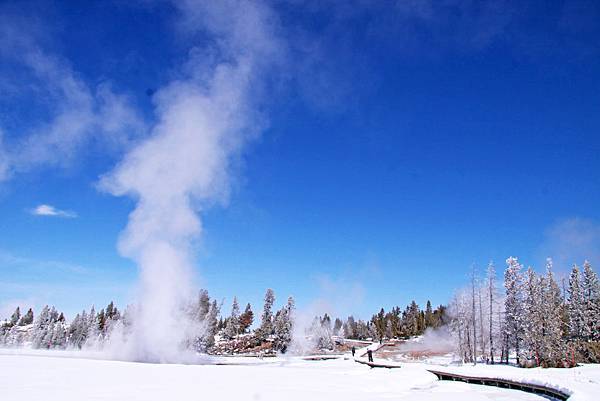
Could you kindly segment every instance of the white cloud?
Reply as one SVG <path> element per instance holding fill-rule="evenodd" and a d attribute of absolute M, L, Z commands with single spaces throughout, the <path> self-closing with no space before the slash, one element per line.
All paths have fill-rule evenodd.
<path fill-rule="evenodd" d="M 350 315 L 358 309 L 363 303 L 366 297 L 366 289 L 359 278 L 343 276 L 332 277 L 324 274 L 315 275 L 315 280 L 319 290 L 318 298 L 314 301 L 313 306 L 318 315 L 325 312 L 335 316 L 345 316 Z M 357 276 L 362 275 L 357 272 Z"/>
<path fill-rule="evenodd" d="M 45 204 L 41 204 L 36 207 L 30 211 L 32 215 L 39 216 L 46 216 L 66 218 L 76 218 L 77 216 L 76 212 L 71 211 L 58 209 L 53 206 Z"/>
<path fill-rule="evenodd" d="M 36 114 L 46 116 L 17 132 L 0 132 L 0 181 L 7 180 L 16 173 L 26 172 L 39 167 L 50 166 L 65 167 L 71 165 L 81 151 L 92 141 L 110 146 L 127 144 L 131 138 L 142 134 L 145 130 L 145 123 L 129 96 L 115 92 L 109 82 L 102 82 L 97 85 L 89 85 L 67 60 L 53 53 L 39 44 L 39 40 L 33 32 L 24 31 L 18 24 L 25 24 L 28 19 L 18 16 L 0 14 L 0 61 L 15 66 L 24 73 L 23 77 L 12 84 L 15 88 L 14 93 L 25 92 L 31 88 L 35 88 L 37 98 L 46 99 L 43 112 Z"/>
<path fill-rule="evenodd" d="M 587 258 L 594 266 L 600 264 L 600 224 L 594 221 L 587 219 L 575 217 L 559 220 L 549 227 L 544 234 L 544 240 L 539 250 L 539 258 L 552 257 L 553 259 L 555 268 L 559 271 L 566 271 L 575 263 L 581 265 Z"/>

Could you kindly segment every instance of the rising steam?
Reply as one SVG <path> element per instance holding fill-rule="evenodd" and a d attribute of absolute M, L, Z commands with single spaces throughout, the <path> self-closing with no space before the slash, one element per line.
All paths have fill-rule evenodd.
<path fill-rule="evenodd" d="M 115 196 L 130 196 L 138 202 L 117 245 L 121 254 L 136 261 L 140 268 L 139 310 L 123 357 L 129 359 L 166 362 L 181 360 L 181 345 L 187 329 L 181 327 L 181 309 L 192 298 L 194 277 L 193 271 L 194 253 L 192 247 L 202 231 L 201 210 L 213 203 L 227 198 L 232 162 L 240 153 L 246 143 L 261 132 L 262 123 L 256 105 L 256 97 L 270 60 L 274 59 L 279 47 L 275 39 L 272 13 L 259 2 L 235 0 L 213 2 L 185 0 L 174 4 L 180 15 L 179 25 L 183 37 L 192 42 L 187 62 L 181 68 L 181 77 L 158 90 L 153 98 L 157 122 L 148 138 L 132 149 L 114 169 L 101 179 L 101 187 Z M 202 37 L 202 42 L 194 43 L 196 37 Z"/>

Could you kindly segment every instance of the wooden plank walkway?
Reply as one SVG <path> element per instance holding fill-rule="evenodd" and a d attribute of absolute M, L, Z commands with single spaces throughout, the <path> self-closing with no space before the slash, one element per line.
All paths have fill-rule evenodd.
<path fill-rule="evenodd" d="M 366 365 L 370 366 L 372 368 L 385 368 L 390 369 L 399 368 L 402 366 L 398 365 L 391 365 L 383 363 L 377 362 L 370 362 L 358 359 L 355 359 L 355 362 Z"/>
<path fill-rule="evenodd" d="M 357 356 L 353 358 L 355 362 L 369 366 L 372 368 L 382 368 L 393 369 L 402 367 L 398 364 L 393 364 L 382 362 L 382 358 L 378 358 L 377 362 L 368 362 L 368 360 L 364 359 L 368 354 L 369 349 L 374 353 L 375 353 L 382 348 L 391 344 L 389 343 L 385 343 L 373 342 L 367 347 L 356 350 Z"/>
<path fill-rule="evenodd" d="M 344 356 L 342 355 L 316 355 L 312 356 L 303 357 L 302 360 L 315 361 L 320 361 L 329 360 L 340 359 Z"/>
<path fill-rule="evenodd" d="M 570 394 L 553 388 L 535 384 L 518 382 L 506 379 L 493 378 L 485 377 L 469 376 L 448 372 L 433 370 L 427 370 L 431 373 L 437 376 L 439 380 L 448 380 L 465 382 L 471 384 L 475 384 L 493 386 L 510 389 L 515 389 L 527 392 L 551 397 L 562 401 L 567 400 L 570 396 Z"/>

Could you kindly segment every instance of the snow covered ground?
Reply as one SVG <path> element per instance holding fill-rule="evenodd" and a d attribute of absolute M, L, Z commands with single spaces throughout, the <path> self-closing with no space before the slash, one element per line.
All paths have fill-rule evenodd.
<path fill-rule="evenodd" d="M 299 358 L 220 358 L 231 365 L 203 365 L 149 364 L 92 359 L 74 358 L 72 353 L 50 351 L 0 350 L 0 393 L 3 399 L 58 401 L 85 400 L 235 400 L 323 400 L 342 399 L 346 401 L 395 400 L 542 400 L 537 396 L 518 391 L 454 382 L 439 381 L 424 369 L 432 366 L 418 363 L 405 364 L 399 369 L 372 369 L 356 363 L 350 358 L 322 361 L 306 361 Z M 577 370 L 569 370 L 565 374 L 572 375 Z"/>
<path fill-rule="evenodd" d="M 458 367 L 442 367 L 438 370 L 456 373 L 468 376 L 472 376 L 494 378 L 502 378 L 524 383 L 536 384 L 554 388 L 565 392 L 571 394 L 570 401 L 594 401 L 600 399 L 600 365 L 585 365 L 570 369 L 559 369 L 555 368 L 549 369 L 536 368 L 530 369 L 524 369 L 503 365 L 480 365 L 475 366 L 471 365 Z"/>

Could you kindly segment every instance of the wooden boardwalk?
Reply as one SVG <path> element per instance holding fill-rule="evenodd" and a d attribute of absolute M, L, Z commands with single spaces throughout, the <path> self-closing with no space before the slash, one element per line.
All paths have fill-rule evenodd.
<path fill-rule="evenodd" d="M 339 359 L 343 358 L 343 355 L 316 355 L 312 356 L 307 356 L 302 358 L 303 360 L 314 361 L 319 361 L 330 360 Z"/>
<path fill-rule="evenodd" d="M 379 362 L 370 362 L 358 359 L 355 359 L 355 362 L 366 365 L 370 366 L 372 368 L 383 368 L 392 369 L 399 368 L 402 366 L 398 365 L 392 365 Z"/>
<path fill-rule="evenodd" d="M 439 380 L 444 380 L 461 381 L 466 383 L 492 386 L 510 389 L 515 389 L 527 392 L 551 397 L 560 400 L 567 400 L 570 396 L 570 394 L 553 388 L 535 384 L 518 382 L 506 379 L 471 376 L 469 376 L 453 373 L 434 370 L 427 370 L 437 376 Z"/>

